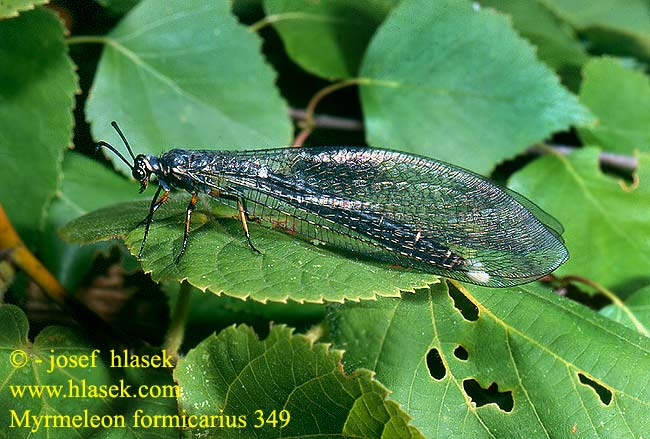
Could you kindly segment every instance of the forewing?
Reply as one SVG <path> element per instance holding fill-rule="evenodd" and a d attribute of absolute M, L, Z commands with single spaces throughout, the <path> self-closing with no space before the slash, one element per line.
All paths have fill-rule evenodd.
<path fill-rule="evenodd" d="M 502 188 L 471 172 L 442 162 L 398 152 L 365 148 L 335 147 L 321 147 L 242 152 L 235 160 L 249 164 L 249 171 L 226 177 L 228 189 L 247 200 L 248 210 L 256 216 L 275 222 L 284 221 L 285 230 L 323 241 L 345 249 L 401 265 L 426 270 L 448 277 L 491 286 L 515 285 L 539 278 L 557 268 L 569 256 L 560 238 L 561 226 L 554 219 L 522 196 Z M 464 260 L 464 264 L 453 263 L 448 251 Z M 212 171 L 205 170 L 199 178 L 216 177 Z"/>

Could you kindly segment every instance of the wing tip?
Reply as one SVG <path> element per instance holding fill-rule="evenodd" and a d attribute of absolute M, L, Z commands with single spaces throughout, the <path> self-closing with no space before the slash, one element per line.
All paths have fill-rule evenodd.
<path fill-rule="evenodd" d="M 485 271 L 481 269 L 483 265 L 480 261 L 476 260 L 468 260 L 468 266 L 469 270 L 465 272 L 466 276 L 473 282 L 480 284 L 487 284 L 491 281 L 491 276 Z"/>

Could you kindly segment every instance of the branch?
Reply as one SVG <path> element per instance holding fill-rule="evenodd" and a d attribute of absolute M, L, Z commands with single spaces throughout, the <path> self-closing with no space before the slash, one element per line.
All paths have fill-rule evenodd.
<path fill-rule="evenodd" d="M 361 131 L 364 127 L 362 121 L 357 119 L 347 118 L 323 114 L 315 114 L 312 116 L 313 128 L 320 128 L 335 129 L 347 131 Z M 635 171 L 638 166 L 638 159 L 633 156 L 626 155 L 604 151 L 599 154 L 599 160 L 600 164 L 631 173 Z M 578 147 L 565 145 L 553 144 L 548 144 L 543 147 L 536 145 L 529 148 L 526 152 L 530 154 L 536 154 L 541 155 L 547 153 L 546 148 L 550 148 L 556 152 L 565 155 L 569 154 L 579 148 Z M 294 120 L 305 122 L 309 116 L 308 112 L 302 109 L 290 108 L 289 113 Z"/>
<path fill-rule="evenodd" d="M 609 299 L 613 305 L 620 309 L 628 318 L 633 324 L 638 332 L 647 337 L 650 337 L 650 333 L 646 327 L 642 324 L 623 301 L 611 291 L 598 283 L 592 280 L 576 275 L 569 275 L 559 279 L 564 282 L 578 282 L 589 286 L 595 289 Z"/>
<path fill-rule="evenodd" d="M 638 161 L 637 157 L 603 151 L 601 151 L 599 155 L 599 164 L 629 172 L 634 172 L 638 166 Z M 561 154 L 566 155 L 578 149 L 577 147 L 553 144 L 549 144 L 548 147 Z M 537 146 L 533 146 L 527 150 L 533 153 L 541 154 L 545 153 Z"/>
<path fill-rule="evenodd" d="M 313 119 L 316 127 L 322 128 L 335 129 L 346 131 L 359 131 L 363 130 L 363 124 L 360 120 L 335 116 L 324 114 L 316 114 Z M 306 120 L 307 116 L 306 110 L 300 109 L 290 108 L 289 111 L 290 116 L 295 120 L 302 121 Z"/>
<path fill-rule="evenodd" d="M 292 146 L 297 147 L 302 146 L 305 141 L 317 126 L 314 116 L 315 110 L 316 107 L 321 100 L 330 94 L 340 89 L 354 85 L 358 85 L 367 81 L 362 78 L 350 78 L 336 83 L 331 84 L 323 88 L 312 96 L 305 110 L 304 119 L 301 124 L 302 131 L 295 138 Z"/>

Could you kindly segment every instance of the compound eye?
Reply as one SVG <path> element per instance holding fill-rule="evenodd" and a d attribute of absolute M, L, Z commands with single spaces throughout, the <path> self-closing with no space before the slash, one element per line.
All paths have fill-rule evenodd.
<path fill-rule="evenodd" d="M 135 179 L 139 181 L 142 181 L 146 176 L 144 169 L 140 168 L 134 168 L 132 174 Z"/>

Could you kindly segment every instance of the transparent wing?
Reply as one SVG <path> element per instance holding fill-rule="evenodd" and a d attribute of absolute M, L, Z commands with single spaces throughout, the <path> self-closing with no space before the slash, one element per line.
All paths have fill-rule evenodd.
<path fill-rule="evenodd" d="M 268 221 L 290 233 L 295 233 L 327 243 L 337 248 L 402 266 L 410 267 L 477 284 L 500 287 L 526 283 L 550 273 L 569 257 L 561 239 L 562 227 L 558 222 L 524 197 L 510 190 L 502 188 L 474 173 L 439 161 L 398 152 L 360 147 L 317 147 L 313 148 L 290 148 L 232 153 L 228 158 L 193 170 L 190 175 L 198 184 L 219 189 L 222 193 L 244 199 L 249 214 Z"/>

